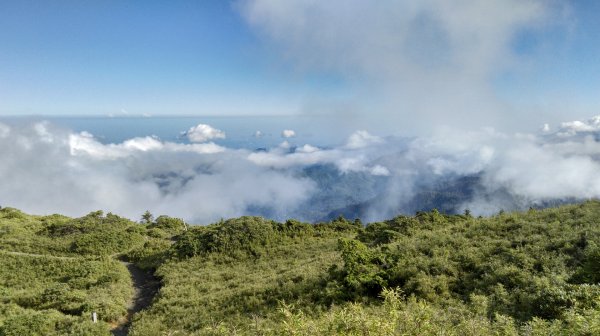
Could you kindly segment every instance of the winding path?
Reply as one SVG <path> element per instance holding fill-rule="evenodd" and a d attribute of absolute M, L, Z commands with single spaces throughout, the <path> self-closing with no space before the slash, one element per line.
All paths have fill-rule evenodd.
<path fill-rule="evenodd" d="M 133 286 L 135 290 L 132 302 L 128 308 L 127 314 L 111 331 L 113 336 L 127 336 L 131 324 L 133 315 L 151 305 L 153 299 L 160 287 L 160 281 L 153 275 L 149 272 L 143 270 L 131 263 L 124 261 L 120 262 L 129 270 L 133 282 Z"/>

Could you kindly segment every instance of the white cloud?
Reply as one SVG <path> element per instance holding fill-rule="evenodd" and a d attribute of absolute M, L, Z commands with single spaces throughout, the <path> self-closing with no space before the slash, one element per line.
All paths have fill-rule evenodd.
<path fill-rule="evenodd" d="M 279 144 L 277 150 L 281 153 L 282 153 L 289 150 L 292 146 L 287 140 Z"/>
<path fill-rule="evenodd" d="M 206 223 L 225 217 L 245 215 L 253 208 L 268 209 L 268 215 L 281 219 L 292 215 L 315 219 L 307 210 L 311 205 L 325 207 L 335 203 L 340 208 L 353 206 L 356 194 L 375 201 L 369 204 L 364 216 L 370 220 L 391 217 L 404 210 L 418 192 L 442 187 L 460 177 L 475 176 L 472 196 L 461 205 L 477 214 L 518 207 L 556 199 L 600 197 L 600 145 L 593 132 L 586 130 L 584 136 L 563 137 L 550 134 L 507 134 L 490 129 L 468 132 L 450 129 L 441 130 L 433 136 L 408 139 L 389 137 L 384 141 L 365 132 L 355 132 L 344 145 L 331 148 L 320 148 L 308 145 L 295 148 L 288 144 L 257 152 L 227 148 L 209 142 L 189 144 L 167 142 L 154 137 L 141 137 L 114 144 L 103 144 L 90 133 L 74 133 L 56 128 L 47 123 L 36 124 L 0 127 L 9 131 L 0 136 L 0 205 L 14 206 L 33 213 L 62 213 L 75 216 L 99 209 L 110 211 L 136 219 L 146 208 L 155 213 L 181 217 L 196 223 Z M 326 166 L 328 170 L 318 171 L 313 180 L 305 169 Z M 318 199 L 329 192 L 332 199 Z M 319 204 L 309 203 L 316 198 Z"/>
<path fill-rule="evenodd" d="M 600 196 L 600 163 L 587 156 L 572 153 L 567 156 L 555 152 L 551 146 L 541 146 L 531 143 L 521 143 L 520 145 L 503 153 L 501 165 L 492 167 L 487 176 L 493 185 L 499 185 L 507 187 L 514 193 L 534 200 L 559 199 L 570 197 L 576 197 L 587 198 Z"/>
<path fill-rule="evenodd" d="M 296 136 L 296 132 L 293 130 L 287 129 L 282 131 L 281 136 L 284 138 L 291 138 Z"/>
<path fill-rule="evenodd" d="M 547 123 L 546 123 L 542 125 L 541 130 L 543 132 L 547 133 L 551 131 L 550 125 Z"/>
<path fill-rule="evenodd" d="M 370 173 L 373 175 L 380 176 L 388 176 L 390 175 L 390 171 L 387 168 L 380 165 L 375 165 L 370 169 Z"/>
<path fill-rule="evenodd" d="M 523 29 L 532 35 L 550 25 L 557 25 L 566 5 L 562 2 L 539 0 L 468 0 L 458 1 L 436 0 L 381 1 L 347 0 L 342 3 L 334 1 L 304 0 L 275 1 L 269 0 L 238 0 L 238 8 L 248 23 L 284 60 L 300 71 L 332 74 L 336 74 L 350 83 L 352 88 L 347 102 L 342 102 L 341 106 L 351 105 L 357 125 L 374 124 L 387 130 L 415 133 L 429 131 L 433 125 L 448 125 L 468 128 L 474 126 L 507 124 L 514 125 L 528 119 L 528 115 L 512 109 L 498 98 L 494 81 L 498 76 L 509 72 L 516 74 L 527 65 L 514 50 L 514 40 Z M 332 97 L 319 97 L 307 103 L 313 114 L 322 111 L 336 113 L 335 108 L 331 111 Z M 535 35 L 541 42 L 545 35 Z M 351 112 L 341 112 L 347 118 Z"/>
<path fill-rule="evenodd" d="M 2 123 L 0 123 L 0 138 L 5 138 L 9 136 L 10 134 L 10 128 L 9 126 Z"/>
<path fill-rule="evenodd" d="M 69 143 L 71 155 L 87 155 L 93 158 L 102 159 L 117 159 L 127 157 L 133 155 L 137 152 L 187 152 L 201 154 L 210 154 L 224 152 L 226 148 L 215 144 L 211 142 L 207 143 L 191 144 L 184 144 L 168 142 L 163 142 L 155 137 L 141 137 L 129 139 L 119 144 L 110 144 L 106 145 L 99 142 L 90 134 L 86 132 L 81 132 L 80 134 L 69 134 Z"/>
<path fill-rule="evenodd" d="M 370 134 L 366 131 L 360 130 L 350 135 L 347 141 L 346 146 L 347 148 L 354 149 L 363 148 L 371 145 L 380 144 L 384 142 L 382 138 Z"/>
<path fill-rule="evenodd" d="M 296 152 L 305 153 L 312 153 L 316 152 L 320 150 L 319 148 L 308 144 L 306 144 L 301 147 L 296 148 Z"/>
<path fill-rule="evenodd" d="M 46 142 L 51 143 L 55 141 L 53 134 L 50 133 L 47 128 L 48 128 L 48 123 L 46 122 L 38 122 L 33 125 L 33 128 L 39 137 L 40 140 Z"/>
<path fill-rule="evenodd" d="M 286 141 L 269 151 L 250 153 L 247 159 L 257 165 L 267 167 L 279 169 L 289 169 L 320 164 L 330 164 L 335 166 L 341 173 L 358 172 L 367 172 L 375 176 L 390 176 L 389 170 L 380 164 L 371 165 L 372 155 L 380 155 L 379 151 L 369 152 L 367 148 L 373 144 L 383 143 L 382 139 L 371 135 L 363 131 L 358 131 L 349 137 L 346 145 L 338 148 L 328 149 L 322 149 L 306 144 L 290 152 L 291 145 Z"/>
<path fill-rule="evenodd" d="M 559 136 L 567 137 L 568 136 L 573 136 L 579 133 L 591 132 L 595 132 L 600 131 L 600 116 L 596 116 L 585 121 L 580 121 L 578 120 L 566 122 L 561 123 L 560 127 L 556 134 Z"/>
<path fill-rule="evenodd" d="M 42 127 L 38 124 L 20 126 L 11 130 L 10 136 L 0 139 L 0 177 L 3 182 L 0 186 L 0 205 L 13 206 L 36 214 L 62 213 L 67 215 L 78 216 L 94 210 L 101 209 L 136 219 L 147 209 L 155 213 L 182 217 L 195 223 L 208 223 L 222 218 L 244 215 L 249 207 L 263 207 L 271 209 L 271 215 L 283 218 L 313 193 L 313 183 L 309 179 L 291 176 L 285 171 L 275 171 L 253 164 L 246 159 L 248 151 L 226 149 L 211 143 L 185 144 L 164 142 L 152 137 L 135 138 L 116 144 L 101 144 L 89 133 L 73 133 L 55 128 L 45 122 Z"/>
<path fill-rule="evenodd" d="M 199 143 L 205 142 L 209 140 L 218 139 L 223 139 L 227 136 L 223 131 L 214 128 L 209 125 L 205 124 L 199 124 L 191 128 L 184 133 L 187 137 L 190 142 Z"/>
<path fill-rule="evenodd" d="M 281 151 L 282 147 L 278 147 L 267 152 L 259 152 L 248 154 L 248 160 L 253 163 L 259 166 L 281 169 L 286 169 L 295 167 L 334 162 L 338 152 L 327 151 L 299 152 L 290 153 Z"/>

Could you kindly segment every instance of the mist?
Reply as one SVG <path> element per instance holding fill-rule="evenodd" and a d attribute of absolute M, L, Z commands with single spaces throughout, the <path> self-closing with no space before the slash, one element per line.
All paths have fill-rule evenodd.
<path fill-rule="evenodd" d="M 518 77 L 536 70 L 531 58 L 548 42 L 544 33 L 552 29 L 568 30 L 570 22 L 568 4 L 564 2 L 536 0 L 450 1 L 439 0 L 389 1 L 372 2 L 357 0 L 345 1 L 342 6 L 337 2 L 294 0 L 283 3 L 266 0 L 239 0 L 235 7 L 275 56 L 273 62 L 280 64 L 279 70 L 301 76 L 317 75 L 341 79 L 349 89 L 343 99 L 324 95 L 307 97 L 302 112 L 309 114 L 334 114 L 357 125 L 366 125 L 385 134 L 423 135 L 442 125 L 469 130 L 487 126 L 506 131 L 526 131 L 542 122 L 558 122 L 573 115 L 573 111 L 551 112 L 531 102 L 528 106 L 502 98 L 502 78 Z M 532 45 L 527 53 L 515 47 L 523 36 L 531 36 Z M 540 122 L 540 114 L 548 120 Z"/>
<path fill-rule="evenodd" d="M 14 207 L 36 214 L 60 213 L 77 217 L 98 209 L 136 219 L 145 211 L 179 217 L 195 224 L 207 224 L 220 219 L 251 214 L 277 219 L 295 218 L 312 222 L 331 219 L 340 215 L 373 221 L 435 208 L 445 212 L 460 213 L 467 209 L 477 215 L 600 197 L 600 145 L 598 141 L 600 126 L 598 117 L 587 120 L 566 122 L 537 132 L 507 134 L 488 128 L 468 132 L 447 128 L 427 137 L 378 136 L 359 129 L 338 146 L 322 148 L 317 144 L 294 143 L 294 138 L 283 139 L 279 146 L 261 150 L 235 149 L 211 142 L 210 137 L 194 137 L 198 142 L 176 143 L 149 136 L 129 139 L 120 143 L 102 143 L 88 132 L 74 132 L 44 121 L 17 125 L 0 123 L 0 177 L 0 205 Z M 208 125 L 197 127 L 190 124 L 190 129 L 212 130 L 208 134 L 226 135 Z"/>

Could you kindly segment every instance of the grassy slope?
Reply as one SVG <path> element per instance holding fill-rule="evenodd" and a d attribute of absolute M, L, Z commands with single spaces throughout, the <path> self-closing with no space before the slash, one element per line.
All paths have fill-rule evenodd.
<path fill-rule="evenodd" d="M 251 324 L 269 324 L 269 317 L 276 312 L 280 301 L 313 304 L 323 281 L 323 276 L 331 265 L 340 263 L 339 253 L 335 250 L 337 238 L 330 236 L 324 237 L 308 237 L 270 248 L 262 257 L 239 260 L 224 260 L 218 256 L 199 256 L 181 261 L 173 260 L 161 266 L 157 273 L 162 276 L 164 285 L 161 289 L 159 297 L 151 309 L 139 315 L 133 325 L 133 335 L 155 335 L 172 330 L 196 331 L 225 324 L 229 327 L 242 329 Z"/>
<path fill-rule="evenodd" d="M 313 226 L 292 221 L 277 223 L 254 217 L 244 217 L 189 230 L 182 234 L 177 221 L 163 220 L 147 227 L 109 216 L 91 215 L 75 220 L 54 216 L 48 218 L 28 216 L 11 210 L 0 212 L 0 249 L 66 256 L 88 256 L 84 263 L 97 270 L 75 280 L 70 274 L 81 272 L 67 260 L 53 259 L 57 266 L 41 267 L 33 257 L 11 255 L 6 261 L 11 265 L 20 263 L 27 272 L 22 277 L 40 276 L 46 280 L 23 286 L 21 274 L 0 286 L 3 299 L 0 309 L 0 333 L 16 328 L 7 316 L 24 316 L 28 314 L 55 314 L 67 331 L 87 327 L 80 320 L 42 305 L 28 307 L 25 303 L 59 284 L 58 291 L 48 291 L 49 298 L 71 281 L 85 288 L 74 293 L 83 298 L 102 287 L 97 277 L 109 270 L 112 260 L 92 257 L 98 254 L 108 256 L 138 246 L 126 254 L 141 266 L 156 269 L 164 284 L 153 305 L 146 311 L 136 315 L 131 331 L 133 335 L 410 335 L 600 335 L 600 202 L 592 201 L 579 205 L 477 218 L 466 216 L 445 216 L 435 212 L 421 213 L 413 217 L 399 217 L 361 229 L 346 220 Z M 112 284 L 125 284 L 117 275 Z"/>
<path fill-rule="evenodd" d="M 0 335 L 51 335 L 55 334 L 92 335 L 109 335 L 109 324 L 125 315 L 128 303 L 133 293 L 129 274 L 124 266 L 109 255 L 126 251 L 133 244 L 142 244 L 144 240 L 136 224 L 112 215 L 103 216 L 99 213 L 93 213 L 83 218 L 73 219 L 56 215 L 43 217 L 26 215 L 15 209 L 5 208 L 0 211 Z M 90 323 L 90 313 L 96 311 L 101 322 L 97 324 Z"/>
<path fill-rule="evenodd" d="M 599 267 L 600 259 L 592 258 L 600 241 L 600 202 L 589 202 L 579 205 L 518 213 L 502 214 L 489 218 L 473 218 L 469 216 L 446 216 L 433 212 L 371 224 L 364 230 L 316 230 L 304 236 L 268 245 L 251 256 L 235 253 L 235 244 L 228 250 L 202 250 L 190 258 L 174 258 L 162 265 L 157 272 L 164 278 L 164 286 L 155 305 L 148 311 L 137 316 L 133 326 L 134 335 L 231 335 L 281 335 L 345 334 L 364 335 L 469 335 L 600 334 L 600 287 L 589 271 Z M 192 239 L 208 246 L 214 239 L 201 234 Z M 247 245 L 258 244 L 252 240 L 256 235 L 248 234 Z M 340 247 L 338 238 L 353 242 Z M 222 227 L 237 225 L 225 222 L 216 225 Z"/>

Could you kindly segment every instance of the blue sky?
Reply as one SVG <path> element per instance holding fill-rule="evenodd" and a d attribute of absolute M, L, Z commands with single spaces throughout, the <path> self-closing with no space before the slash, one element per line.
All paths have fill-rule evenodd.
<path fill-rule="evenodd" d="M 272 2 L 257 0 L 234 2 L 215 0 L 193 1 L 0 1 L 0 115 L 51 114 L 113 115 L 128 114 L 174 115 L 238 115 L 291 114 L 304 112 L 308 109 L 330 109 L 332 105 L 360 105 L 362 109 L 386 109 L 385 103 L 379 103 L 378 92 L 402 91 L 403 87 L 380 84 L 427 76 L 422 72 L 402 72 L 390 78 L 372 71 L 373 64 L 381 63 L 381 57 L 370 63 L 363 60 L 365 53 L 353 55 L 345 44 L 337 48 L 313 42 L 320 30 L 334 34 L 350 30 L 329 5 L 310 5 L 310 1 L 290 1 L 290 10 L 272 6 Z M 490 74 L 491 93 L 515 110 L 533 109 L 541 119 L 564 119 L 569 116 L 584 117 L 599 107 L 600 85 L 600 4 L 595 1 L 556 1 L 564 6 L 536 24 L 517 23 L 506 45 L 515 61 L 509 66 L 499 66 L 497 59 L 483 65 Z M 322 10 L 314 25 L 291 26 L 294 17 L 305 15 L 306 22 L 313 22 L 310 16 Z M 364 15 L 340 8 L 340 16 Z M 370 22 L 360 22 L 354 28 L 368 30 Z M 357 44 L 366 44 L 375 38 L 366 34 L 366 40 L 357 39 Z M 345 7 L 360 6 L 360 1 L 347 1 Z M 376 23 L 378 18 L 367 13 L 364 17 Z M 418 52 L 430 50 L 425 42 Z M 340 56 L 340 65 L 334 56 L 332 61 L 329 53 Z M 419 102 L 401 108 L 421 107 Z M 397 53 L 411 53 L 404 46 Z M 457 110 L 472 101 L 457 104 Z M 473 14 L 473 21 L 482 19 Z M 422 109 L 436 109 L 428 105 Z"/>
<path fill-rule="evenodd" d="M 292 113 L 284 102 L 297 98 L 297 92 L 306 92 L 329 85 L 324 81 L 282 73 L 251 32 L 230 2 L 210 1 L 59 1 L 50 3 L 45 1 L 0 1 L 0 114 L 143 114 L 263 114 Z"/>
<path fill-rule="evenodd" d="M 591 0 L 564 1 L 569 6 L 563 21 L 554 25 L 550 24 L 540 31 L 519 33 L 513 42 L 514 51 L 524 56 L 531 68 L 524 72 L 513 74 L 505 74 L 511 79 L 500 85 L 501 89 L 520 101 L 527 101 L 527 99 L 540 100 L 548 99 L 557 93 L 564 94 L 583 104 L 598 107 L 600 92 L 600 19 L 600 2 Z"/>

